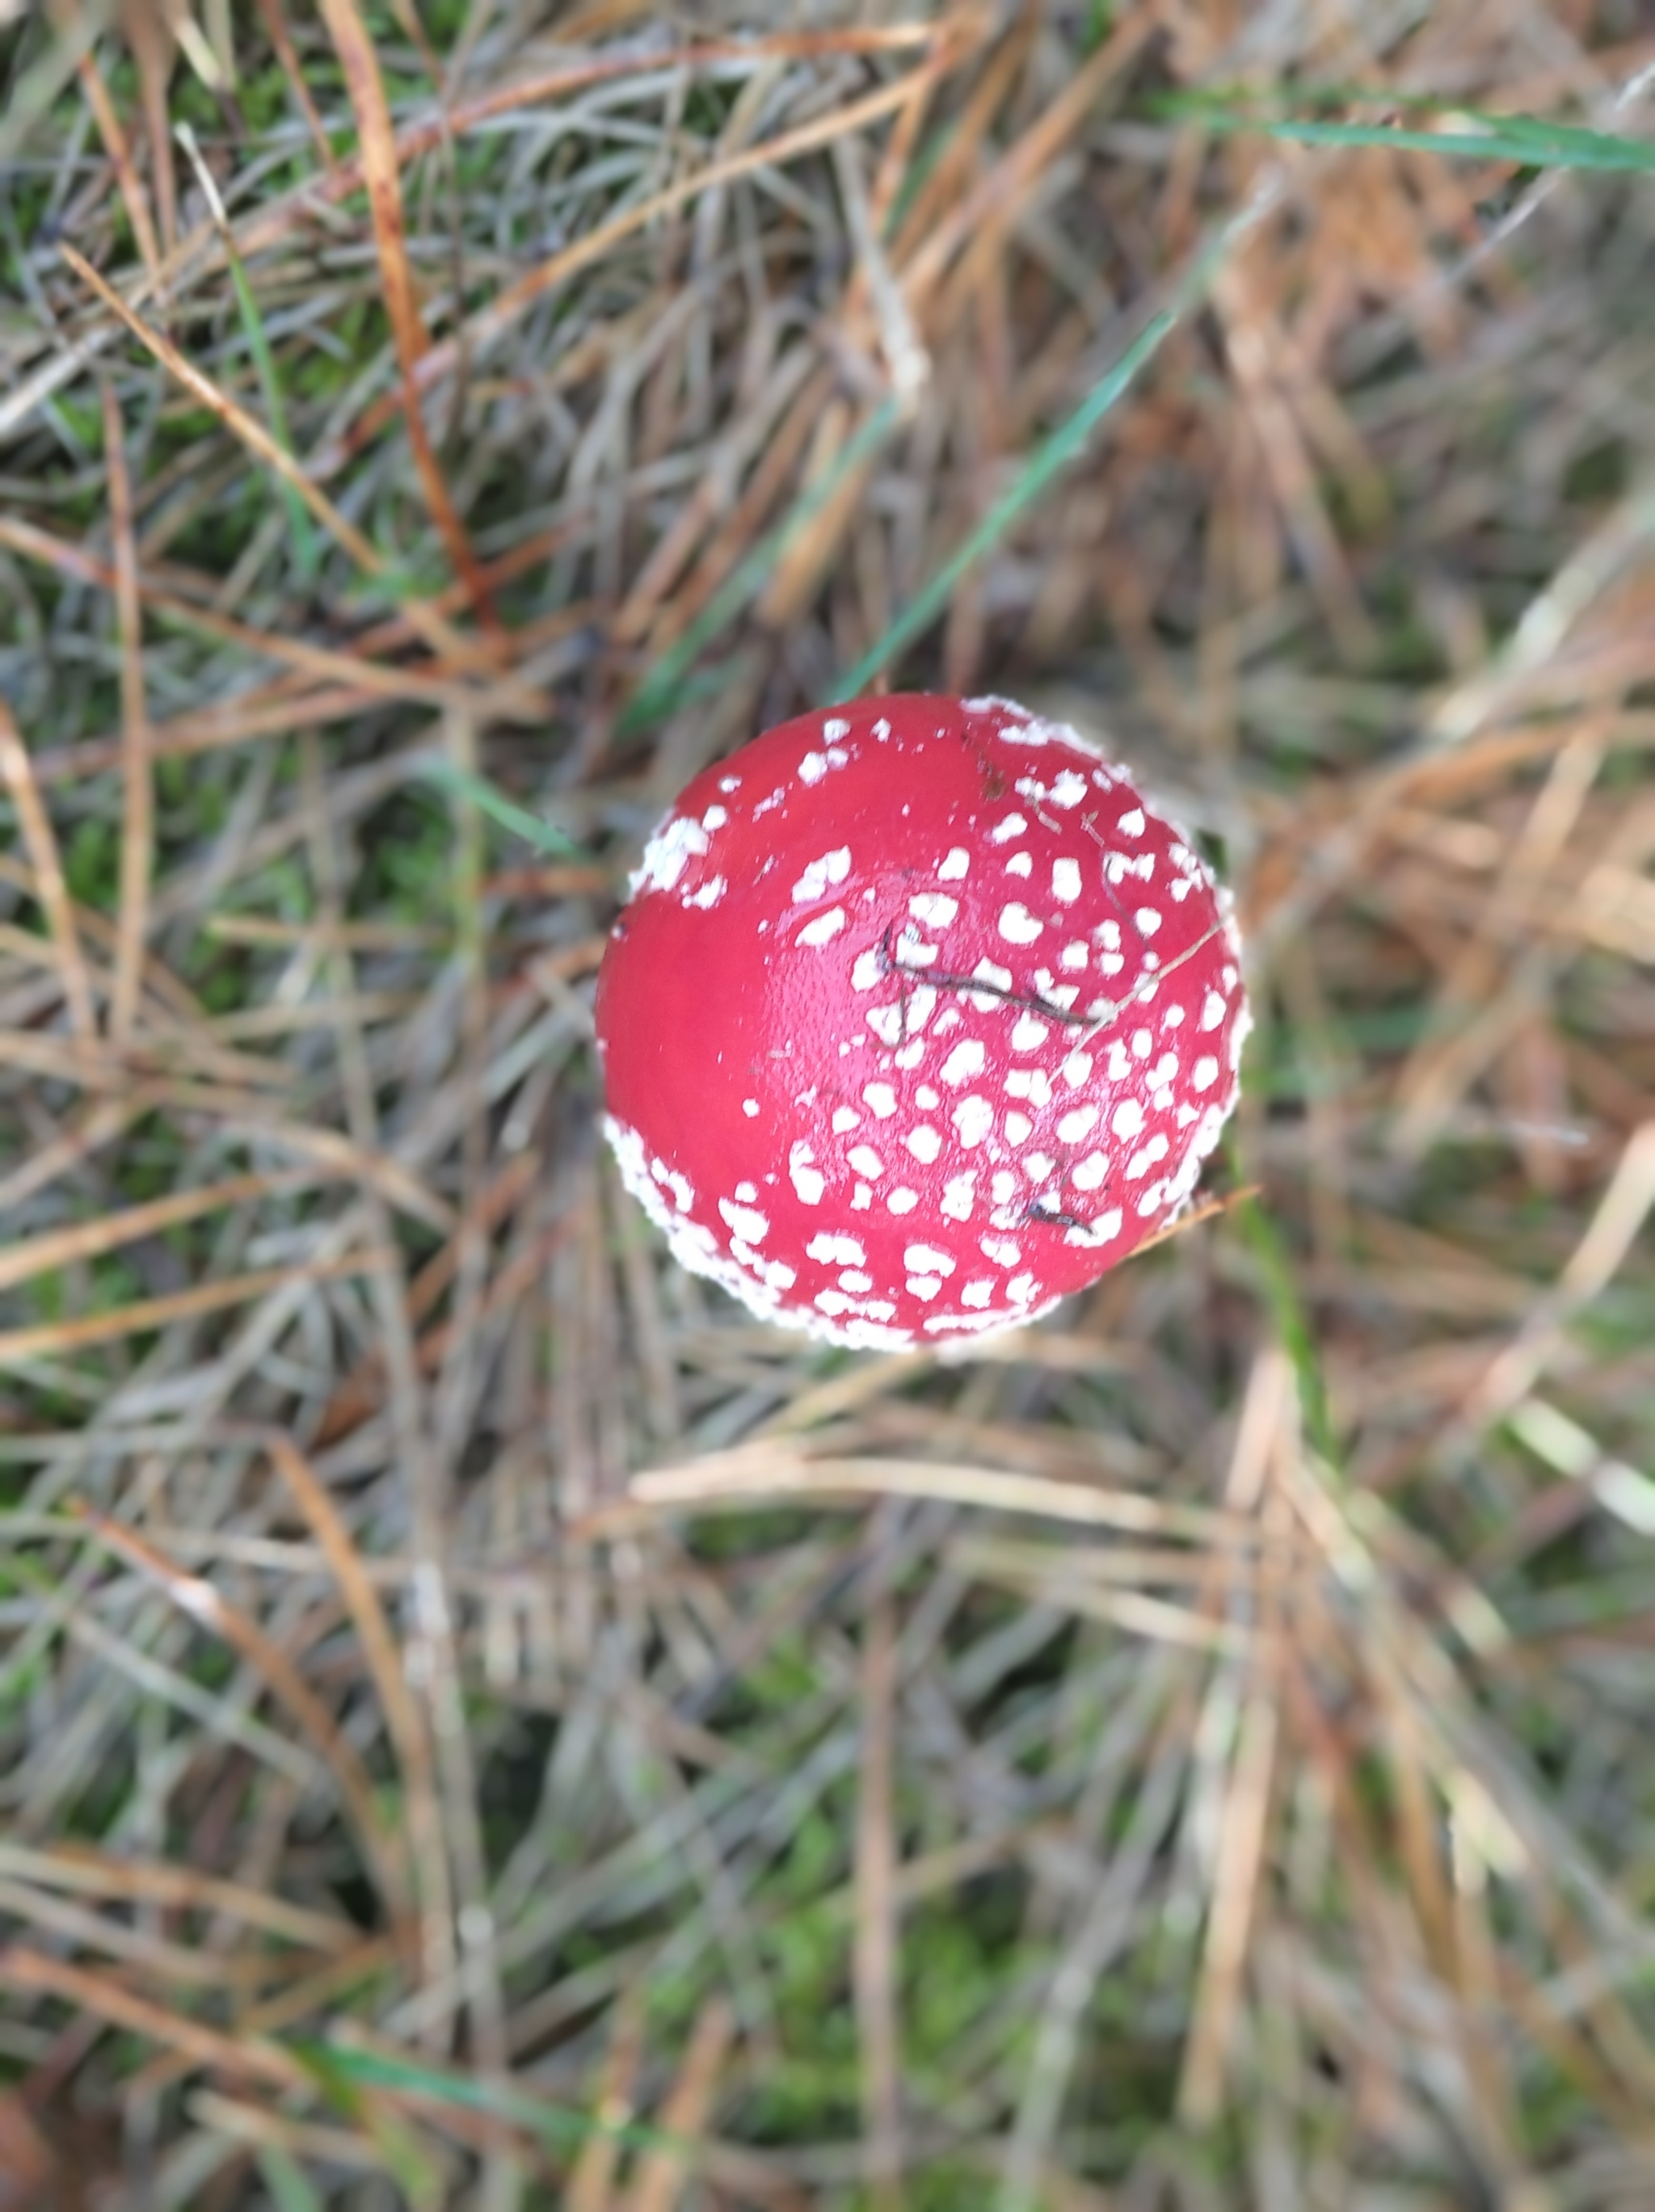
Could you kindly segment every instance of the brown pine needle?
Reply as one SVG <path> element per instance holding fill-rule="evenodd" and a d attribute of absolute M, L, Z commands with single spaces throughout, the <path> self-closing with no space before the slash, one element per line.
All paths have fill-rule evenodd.
<path fill-rule="evenodd" d="M 1262 1195 L 1262 1186 L 1250 1182 L 1232 1190 L 1192 1204 L 1188 1210 L 1138 1245 L 1133 1256 L 1137 1257 L 1198 1227 L 1220 1218 L 1250 1200 Z"/>
<path fill-rule="evenodd" d="M 314 1184 L 319 1178 L 316 1171 L 302 1170 L 239 1176 L 212 1185 L 178 1192 L 61 1230 L 44 1231 L 0 1248 L 0 1291 L 5 1291 L 42 1273 L 105 1254 L 214 1211 Z"/>
<path fill-rule="evenodd" d="M 43 1358 L 52 1358 L 246 1304 L 295 1284 L 336 1279 L 371 1272 L 383 1257 L 374 1251 L 356 1251 L 333 1259 L 312 1261 L 297 1267 L 271 1267 L 197 1284 L 186 1290 L 131 1303 L 109 1312 L 0 1332 L 0 1372 L 14 1363 Z"/>
<path fill-rule="evenodd" d="M 697 2019 L 681 2067 L 660 2109 L 657 2126 L 672 2141 L 650 2148 L 643 2156 L 627 2197 L 629 2212 L 677 2212 L 689 2172 L 697 2164 L 693 2146 L 707 2128 L 721 2073 L 735 2040 L 735 2021 L 727 2001 L 715 1998 L 704 2006 Z"/>
<path fill-rule="evenodd" d="M 283 0 L 258 0 L 259 19 L 278 61 L 291 95 L 302 114 L 314 149 L 325 172 L 334 165 L 332 148 L 313 97 L 286 19 Z"/>
<path fill-rule="evenodd" d="M 262 2037 L 228 2034 L 156 2003 L 123 1986 L 108 1973 L 91 1972 L 19 1942 L 0 1950 L 0 1987 L 57 1998 L 176 2054 L 192 2068 L 204 2068 L 235 2079 L 254 2078 L 284 2091 L 309 2089 L 311 2078 L 289 2054 Z"/>
<path fill-rule="evenodd" d="M 365 1571 L 363 1559 L 326 1488 L 303 1453 L 287 1437 L 273 1435 L 264 1440 L 272 1462 L 297 1502 L 338 1584 L 360 1638 L 364 1661 L 374 1682 L 401 1769 L 405 1790 L 430 1801 L 436 1789 L 434 1759 L 425 1716 L 410 1691 L 404 1655 L 392 1632 L 376 1589 Z M 407 1823 L 410 1835 L 420 1832 L 423 1824 L 414 1820 Z"/>
<path fill-rule="evenodd" d="M 320 0 L 321 12 L 341 61 L 356 123 L 385 299 L 395 339 L 408 436 L 425 498 L 470 605 L 488 630 L 502 635 L 488 584 L 453 502 L 430 441 L 417 382 L 417 368 L 429 344 L 408 258 L 398 150 L 374 41 L 353 0 Z"/>
<path fill-rule="evenodd" d="M 148 197 L 137 171 L 128 137 L 110 94 L 95 55 L 88 51 L 77 63 L 77 74 L 117 179 L 120 193 L 152 293 L 161 289 L 161 255 Z"/>

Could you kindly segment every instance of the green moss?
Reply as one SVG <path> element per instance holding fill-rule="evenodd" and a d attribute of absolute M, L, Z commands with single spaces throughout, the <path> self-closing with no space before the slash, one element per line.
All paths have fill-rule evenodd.
<path fill-rule="evenodd" d="M 1626 439 L 1609 436 L 1590 443 L 1574 455 L 1564 472 L 1563 495 L 1572 503 L 1594 507 L 1605 505 L 1626 494 L 1630 480 L 1634 459 Z"/>
<path fill-rule="evenodd" d="M 75 827 L 64 851 L 64 872 L 71 896 L 78 902 L 108 912 L 113 909 L 119 881 L 120 837 L 118 825 L 99 818 L 84 818 Z"/>

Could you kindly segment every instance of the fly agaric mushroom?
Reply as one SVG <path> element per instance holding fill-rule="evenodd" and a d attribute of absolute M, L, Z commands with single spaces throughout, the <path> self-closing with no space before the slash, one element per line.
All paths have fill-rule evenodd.
<path fill-rule="evenodd" d="M 606 1129 L 625 1182 L 686 1267 L 721 1284 L 761 1316 L 843 1344 L 895 1350 L 1025 1323 L 1097 1278 L 1163 1227 L 1183 1207 L 1234 1103 L 1248 1014 L 1230 899 L 1186 837 L 1078 735 L 1005 700 L 885 696 L 788 721 L 692 780 L 651 838 L 602 962 L 595 1018 L 609 1105 Z"/>

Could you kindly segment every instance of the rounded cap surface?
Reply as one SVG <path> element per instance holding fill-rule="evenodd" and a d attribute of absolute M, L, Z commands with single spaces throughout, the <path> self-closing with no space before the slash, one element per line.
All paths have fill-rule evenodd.
<path fill-rule="evenodd" d="M 692 780 L 653 836 L 602 963 L 596 1005 L 611 1139 L 624 1179 L 686 1266 L 717 1281 L 763 1316 L 843 1343 L 894 1350 L 1016 1326 L 1096 1279 L 1165 1225 L 1184 1203 L 1234 1102 L 1248 1015 L 1230 900 L 1186 838 L 1074 732 L 1003 701 L 907 695 L 871 699 L 782 724 Z"/>

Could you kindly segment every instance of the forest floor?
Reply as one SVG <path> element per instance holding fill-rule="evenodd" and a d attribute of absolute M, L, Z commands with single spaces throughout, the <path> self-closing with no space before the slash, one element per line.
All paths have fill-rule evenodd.
<path fill-rule="evenodd" d="M 1655 2165 L 1655 35 L 1638 0 L 1249 8 L 1222 0 L 781 8 L 70 0 L 0 17 L 0 2209 L 729 2212 L 1649 2212 Z M 1239 898 L 1256 1017 L 1234 1135 L 1196 1222 L 1032 1328 L 959 1356 L 847 1353 L 765 1328 L 667 1259 L 598 1139 L 592 985 L 630 866 L 682 782 L 762 728 L 845 688 L 1002 691 L 1105 741 L 1197 829 Z"/>

